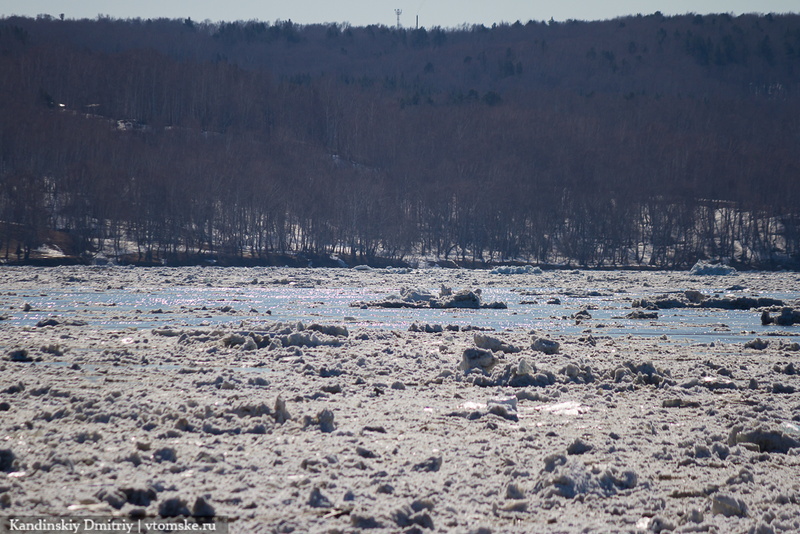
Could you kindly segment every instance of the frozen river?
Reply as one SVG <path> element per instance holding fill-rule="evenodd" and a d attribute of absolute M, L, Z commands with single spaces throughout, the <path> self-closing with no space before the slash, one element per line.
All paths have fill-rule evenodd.
<path fill-rule="evenodd" d="M 0 267 L 0 450 L 10 482 L 0 489 L 0 505 L 9 516 L 87 513 L 151 518 L 178 506 L 212 507 L 217 516 L 236 517 L 232 532 L 257 532 L 259 526 L 289 525 L 295 532 L 362 531 L 358 524 L 382 524 L 381 533 L 405 529 L 415 502 L 438 529 L 463 533 L 485 520 L 493 532 L 608 531 L 800 532 L 796 494 L 800 476 L 798 424 L 800 327 L 761 326 L 761 310 L 739 311 L 705 308 L 660 309 L 651 319 L 629 319 L 637 299 L 729 303 L 744 298 L 780 299 L 796 310 L 800 277 L 797 273 L 735 273 L 723 276 L 699 276 L 684 272 L 552 271 L 510 274 L 448 269 L 394 270 L 247 268 Z M 439 294 L 441 289 L 480 291 L 483 302 L 505 302 L 503 309 L 380 308 L 395 294 Z M 440 326 L 429 332 L 409 328 L 414 323 Z"/>

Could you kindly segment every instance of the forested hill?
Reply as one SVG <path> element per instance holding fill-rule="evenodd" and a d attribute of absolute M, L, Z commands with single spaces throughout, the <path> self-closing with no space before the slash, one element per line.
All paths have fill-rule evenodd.
<path fill-rule="evenodd" d="M 345 24 L 296 25 L 289 21 L 216 23 L 187 20 L 63 20 L 51 17 L 0 19 L 0 257 L 13 261 L 35 256 L 38 246 L 55 243 L 72 256 L 134 252 L 133 260 L 179 262 L 223 257 L 266 262 L 276 254 L 338 255 L 352 261 L 400 260 L 421 255 L 463 262 L 523 261 L 591 266 L 636 265 L 683 268 L 704 257 L 757 267 L 800 267 L 800 15 L 722 15 L 665 17 L 658 14 L 594 22 L 527 22 L 483 27 L 399 29 L 383 26 L 351 27 Z"/>

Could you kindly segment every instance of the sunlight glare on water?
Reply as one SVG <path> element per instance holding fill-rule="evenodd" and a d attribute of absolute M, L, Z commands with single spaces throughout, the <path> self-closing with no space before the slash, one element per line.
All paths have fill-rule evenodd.
<path fill-rule="evenodd" d="M 32 309 L 31 313 L 15 313 L 8 318 L 13 324 L 30 325 L 50 316 L 75 318 L 108 328 L 176 326 L 205 326 L 238 324 L 245 320 L 252 329 L 271 322 L 337 323 L 355 327 L 407 330 L 412 323 L 467 326 L 501 331 L 506 329 L 542 333 L 603 336 L 632 335 L 646 337 L 663 336 L 704 342 L 741 340 L 743 336 L 762 335 L 773 332 L 790 334 L 782 339 L 795 341 L 798 337 L 792 327 L 762 327 L 755 311 L 683 308 L 660 310 L 656 320 L 628 319 L 632 299 L 648 296 L 646 288 L 632 288 L 620 295 L 598 288 L 588 288 L 582 293 L 571 293 L 555 286 L 507 287 L 490 287 L 483 290 L 483 302 L 501 301 L 507 304 L 507 309 L 415 309 L 352 306 L 353 303 L 375 301 L 397 292 L 399 288 L 386 285 L 367 287 L 325 287 L 319 284 L 310 286 L 283 285 L 230 287 L 188 287 L 182 286 L 109 288 L 105 289 L 75 287 L 21 295 Z M 777 298 L 794 299 L 797 294 L 774 294 Z M 574 316 L 583 309 L 591 316 L 586 319 Z M 439 287 L 421 287 L 436 295 Z"/>

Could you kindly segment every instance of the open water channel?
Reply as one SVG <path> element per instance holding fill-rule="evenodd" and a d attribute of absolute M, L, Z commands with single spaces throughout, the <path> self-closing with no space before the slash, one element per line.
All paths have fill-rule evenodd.
<path fill-rule="evenodd" d="M 633 300 L 655 296 L 658 291 L 643 287 L 625 289 L 583 286 L 566 289 L 562 284 L 509 286 L 506 276 L 503 287 L 484 287 L 481 294 L 485 302 L 500 301 L 507 304 L 507 309 L 392 309 L 352 306 L 356 302 L 379 300 L 398 290 L 397 277 L 385 285 L 375 283 L 376 272 L 362 275 L 371 277 L 370 283 L 339 286 L 317 283 L 299 287 L 293 284 L 242 285 L 227 287 L 170 285 L 155 287 L 149 284 L 99 288 L 92 285 L 71 284 L 67 287 L 54 287 L 44 284 L 41 289 L 7 287 L 0 295 L 0 310 L 4 310 L 5 323 L 10 326 L 32 326 L 49 317 L 85 321 L 91 326 L 112 329 L 161 327 L 166 325 L 188 327 L 228 325 L 244 322 L 254 328 L 261 322 L 315 322 L 323 324 L 344 324 L 350 327 L 407 330 L 412 323 L 467 326 L 497 330 L 532 330 L 539 334 L 590 334 L 594 336 L 619 336 L 666 337 L 695 343 L 730 342 L 760 336 L 778 336 L 787 341 L 800 341 L 799 327 L 761 326 L 759 312 L 702 308 L 659 310 L 657 319 L 628 319 Z M 800 298 L 800 291 L 761 292 L 727 291 L 728 280 L 720 276 L 718 287 L 703 288 L 707 294 L 762 295 L 793 302 Z M 421 278 L 409 275 L 400 279 L 408 287 L 416 287 L 437 293 L 439 288 L 413 284 Z M 585 309 L 591 317 L 578 320 L 572 316 Z M 686 287 L 672 290 L 681 293 Z M 519 281 L 530 282 L 530 276 Z"/>

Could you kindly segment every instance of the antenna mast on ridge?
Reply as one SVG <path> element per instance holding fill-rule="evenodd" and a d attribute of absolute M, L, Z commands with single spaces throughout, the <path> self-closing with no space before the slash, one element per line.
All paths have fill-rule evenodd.
<path fill-rule="evenodd" d="M 402 13 L 402 9 L 396 9 L 393 11 L 395 11 L 397 18 L 397 29 L 399 30 L 401 29 L 400 16 Z"/>

